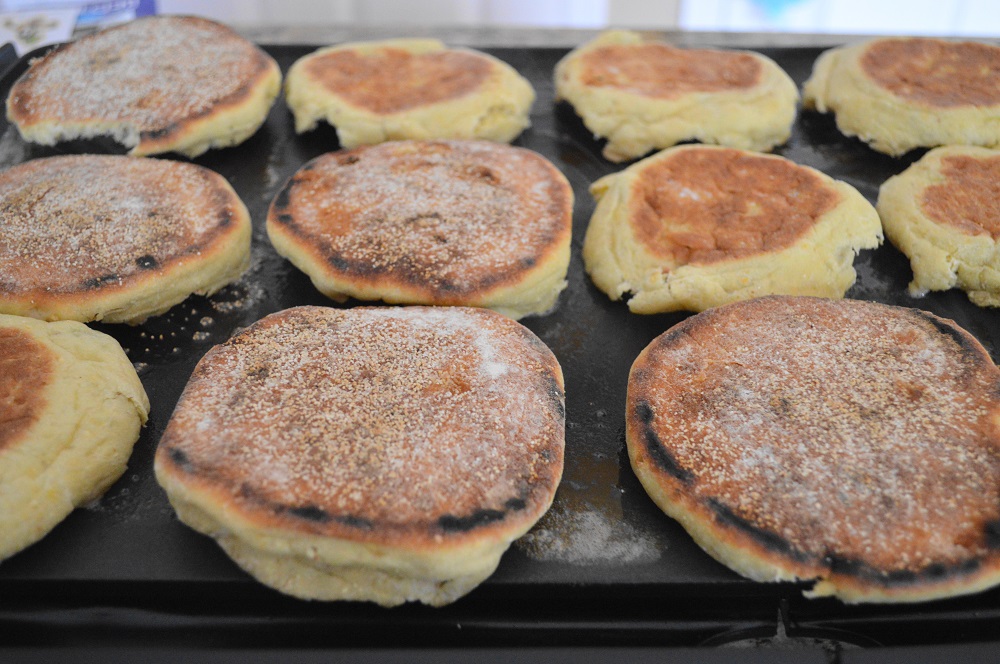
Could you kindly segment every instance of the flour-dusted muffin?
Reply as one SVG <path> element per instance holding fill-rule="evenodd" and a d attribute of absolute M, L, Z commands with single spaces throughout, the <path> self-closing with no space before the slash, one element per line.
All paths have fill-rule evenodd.
<path fill-rule="evenodd" d="M 708 553 L 740 574 L 759 581 L 810 581 L 809 596 L 833 595 L 849 602 L 894 602 L 927 600 L 975 592 L 1000 583 L 1000 372 L 977 340 L 952 322 L 921 311 L 861 301 L 774 296 L 719 307 L 685 320 L 653 341 L 634 362 L 629 379 L 625 435 L 632 466 L 653 501 L 679 522 Z"/>
<path fill-rule="evenodd" d="M 337 309 L 303 306 L 272 314 L 209 353 L 197 366 L 158 445 L 154 471 L 184 523 L 214 538 L 239 565 L 264 584 L 301 598 L 367 600 L 390 606 L 413 600 L 441 606 L 467 593 L 491 574 L 510 543 L 526 532 L 549 507 L 562 472 L 564 444 L 564 396 L 561 370 L 550 350 L 526 328 L 504 316 L 477 308 L 410 307 Z"/>
<path fill-rule="evenodd" d="M 913 275 L 909 291 L 918 297 L 932 290 L 947 290 L 956 286 L 966 291 L 970 300 L 979 306 L 1000 306 L 1000 171 L 1000 151 L 968 146 L 950 146 L 933 149 L 902 173 L 887 180 L 880 188 L 877 206 L 887 236 L 896 247 L 909 257 Z"/>
<path fill-rule="evenodd" d="M 130 453 L 149 412 L 149 402 L 135 370 L 116 340 L 73 320 L 51 323 L 28 318 L 0 314 L 0 561 L 41 539 L 76 507 L 97 499 L 124 472 Z"/>
<path fill-rule="evenodd" d="M 550 311 L 565 286 L 570 254 L 573 192 L 565 177 L 546 159 L 533 151 L 486 141 L 400 141 L 326 154 L 306 164 L 288 181 L 272 203 L 267 220 L 267 233 L 277 252 L 308 274 L 320 292 L 342 301 L 349 297 L 393 303 L 478 306 L 490 308 L 515 318 Z"/>
<path fill-rule="evenodd" d="M 594 136 L 608 139 L 603 154 L 610 161 L 619 162 L 637 158 L 655 149 L 666 148 L 687 140 L 765 152 L 789 139 L 799 97 L 795 83 L 774 61 L 754 52 L 675 48 L 665 43 L 648 41 L 636 32 L 616 30 L 603 33 L 594 40 L 570 52 L 555 68 L 556 96 L 569 102 Z"/>
<path fill-rule="evenodd" d="M 111 136 L 137 156 L 175 151 L 193 158 L 209 149 L 239 144 L 258 131 L 281 87 L 281 73 L 275 61 L 261 49 L 223 25 L 199 17 L 159 16 L 144 18 L 92 34 L 55 49 L 35 61 L 12 88 L 7 99 L 7 116 L 26 141 L 48 145 L 72 139 Z"/>
<path fill-rule="evenodd" d="M 880 38 L 826 51 L 816 61 L 812 74 L 803 87 L 803 106 L 823 112 L 833 112 L 839 131 L 868 143 L 874 150 L 896 156 L 915 148 L 955 144 L 1000 147 L 1000 47 L 992 44 L 949 41 L 931 38 Z"/>
<path fill-rule="evenodd" d="M 453 49 L 434 39 L 397 39 L 381 41 L 349 43 L 323 48 L 298 60 L 288 71 L 285 88 L 286 100 L 295 117 L 295 128 L 298 133 L 312 130 L 322 119 L 335 127 L 342 149 L 394 140 L 413 139 L 483 139 L 509 143 L 530 124 L 529 113 L 535 97 L 531 84 L 506 63 L 487 54 L 469 49 Z"/>
<path fill-rule="evenodd" d="M 586 269 L 597 286 L 615 300 L 627 296 L 629 309 L 636 313 L 655 313 L 679 310 L 699 311 L 726 303 L 769 294 L 813 295 L 839 299 L 856 280 L 852 261 L 860 249 L 877 247 L 883 238 L 877 211 L 851 186 L 781 157 L 714 146 L 692 146 L 670 148 L 594 183 L 590 189 L 598 202 L 584 239 L 583 256 Z"/>
<path fill-rule="evenodd" d="M 252 224 L 245 206 L 223 176 L 191 163 L 117 156 L 79 155 L 50 157 L 26 162 L 0 173 L 0 312 L 48 319 L 137 323 L 165 311 L 194 293 L 210 294 L 238 278 L 248 266 Z"/>

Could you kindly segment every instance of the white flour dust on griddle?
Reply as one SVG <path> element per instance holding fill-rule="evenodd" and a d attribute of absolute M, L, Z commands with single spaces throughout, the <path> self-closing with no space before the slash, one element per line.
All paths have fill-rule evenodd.
<path fill-rule="evenodd" d="M 14 126 L 10 125 L 0 138 L 0 170 L 5 170 L 10 167 L 25 161 L 29 158 L 29 148 L 27 143 L 22 139 Z"/>
<path fill-rule="evenodd" d="M 238 280 L 221 292 L 211 296 L 210 301 L 213 310 L 220 314 L 228 314 L 233 312 L 250 310 L 267 297 L 267 291 L 265 287 L 266 278 L 262 278 L 261 273 L 267 268 L 264 260 L 265 248 L 255 240 L 251 247 L 250 265 Z"/>
<path fill-rule="evenodd" d="M 514 544 L 534 560 L 584 565 L 597 565 L 611 563 L 624 563 L 629 564 L 654 562 L 661 557 L 661 547 L 654 538 L 643 533 L 622 519 L 611 516 L 591 507 L 567 509 L 554 505 L 532 530 Z"/>

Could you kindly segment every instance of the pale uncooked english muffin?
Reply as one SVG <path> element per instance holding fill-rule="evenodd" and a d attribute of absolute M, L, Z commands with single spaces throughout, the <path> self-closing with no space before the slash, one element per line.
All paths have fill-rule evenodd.
<path fill-rule="evenodd" d="M 648 41 L 636 32 L 616 30 L 602 33 L 596 39 L 570 52 L 558 64 L 555 71 L 556 97 L 568 101 L 595 137 L 608 139 L 602 154 L 610 161 L 619 162 L 641 157 L 652 150 L 666 148 L 687 140 L 765 152 L 789 139 L 799 97 L 797 86 L 777 64 L 765 56 L 753 52 L 677 48 L 661 42 Z"/>
<path fill-rule="evenodd" d="M 594 283 L 614 300 L 627 296 L 629 309 L 636 313 L 656 313 L 680 310 L 699 311 L 730 302 L 771 294 L 808 295 L 841 298 L 856 279 L 852 261 L 860 249 L 877 247 L 883 239 L 879 217 L 870 203 L 850 185 L 781 157 L 714 146 L 693 145 L 670 148 L 594 183 L 590 188 L 598 203 L 584 238 L 583 262 Z"/>
<path fill-rule="evenodd" d="M 35 61 L 13 86 L 7 99 L 7 116 L 26 141 L 47 145 L 74 139 L 110 136 L 129 149 L 134 157 L 175 151 L 193 158 L 212 148 L 235 146 L 253 135 L 264 121 L 281 87 L 281 73 L 276 63 L 266 52 L 223 25 L 196 16 L 155 16 L 109 28 L 54 49 Z"/>
<path fill-rule="evenodd" d="M 272 314 L 209 353 L 198 364 L 158 445 L 154 472 L 183 523 L 210 536 L 250 575 L 279 591 L 305 599 L 372 601 L 389 607 L 410 601 L 442 606 L 466 594 L 491 575 L 509 544 L 527 531 L 550 506 L 562 472 L 564 447 L 564 396 L 562 372 L 552 352 L 525 327 L 488 309 L 415 307 L 351 308 L 299 307 Z"/>
<path fill-rule="evenodd" d="M 573 192 L 567 180 L 548 160 L 533 151 L 487 141 L 396 141 L 326 154 L 304 165 L 285 185 L 272 203 L 267 220 L 267 234 L 278 253 L 309 275 L 318 290 L 342 302 L 349 297 L 393 303 L 482 306 L 515 318 L 551 311 L 565 285 L 570 256 Z"/>
<path fill-rule="evenodd" d="M 978 306 L 1000 307 L 1000 151 L 977 147 L 951 146 L 933 149 L 903 172 L 887 180 L 880 188 L 877 206 L 887 236 L 896 247 L 909 257 L 913 275 L 909 288 L 912 295 L 921 296 L 928 292 L 958 287 L 966 291 L 970 300 Z"/>
<path fill-rule="evenodd" d="M 73 320 L 51 323 L 28 318 L 0 314 L 0 560 L 6 559 L 45 536 L 76 507 L 96 500 L 124 473 L 130 453 L 149 412 L 149 403 L 137 373 L 116 340 Z"/>
<path fill-rule="evenodd" d="M 1000 372 L 976 339 L 953 323 L 925 312 L 860 301 L 774 296 L 724 306 L 693 316 L 659 336 L 636 359 L 629 378 L 625 437 L 632 466 L 653 501 L 681 524 L 704 550 L 737 572 L 756 581 L 808 581 L 807 596 L 835 596 L 847 602 L 909 602 L 936 599 L 977 592 L 1000 584 Z"/>
<path fill-rule="evenodd" d="M 247 210 L 226 179 L 210 170 L 190 163 L 106 155 L 69 155 L 33 160 L 0 172 L 0 312 L 44 319 L 137 323 L 164 312 L 194 293 L 209 295 L 238 278 L 248 267 L 252 225 Z"/>
<path fill-rule="evenodd" d="M 349 43 L 323 48 L 296 61 L 288 71 L 285 87 L 286 100 L 294 115 L 296 132 L 301 133 L 314 129 L 321 119 L 335 127 L 342 149 L 402 139 L 483 139 L 508 143 L 530 125 L 529 115 L 535 96 L 531 84 L 506 63 L 487 54 L 469 49 L 453 49 L 434 39 L 397 39 L 381 41 Z"/>
<path fill-rule="evenodd" d="M 960 42 L 929 38 L 880 38 L 825 51 L 816 61 L 812 74 L 803 86 L 803 106 L 823 112 L 834 112 L 837 127 L 846 135 L 857 137 L 878 151 L 896 156 L 915 148 L 957 144 L 1000 147 L 1000 87 L 995 83 L 1000 76 L 1000 46 L 975 42 Z"/>

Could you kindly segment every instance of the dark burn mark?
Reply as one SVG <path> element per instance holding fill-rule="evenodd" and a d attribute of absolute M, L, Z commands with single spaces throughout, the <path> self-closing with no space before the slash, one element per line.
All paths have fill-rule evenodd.
<path fill-rule="evenodd" d="M 152 255 L 146 254 L 135 259 L 135 264 L 142 269 L 155 269 L 159 264 L 156 258 Z"/>
<path fill-rule="evenodd" d="M 174 132 L 177 128 L 176 123 L 172 123 L 161 128 L 146 130 L 142 131 L 140 135 L 141 140 L 155 140 L 163 138 Z"/>
<path fill-rule="evenodd" d="M 232 223 L 234 216 L 233 211 L 227 207 L 220 212 L 219 217 L 218 225 L 223 228 L 227 227 Z"/>
<path fill-rule="evenodd" d="M 287 512 L 293 516 L 306 520 L 321 523 L 327 523 L 333 518 L 323 509 L 313 505 L 304 505 L 306 506 L 292 507 L 288 508 Z"/>
<path fill-rule="evenodd" d="M 292 516 L 308 521 L 320 524 L 325 524 L 333 521 L 351 527 L 367 530 L 372 529 L 372 523 L 365 518 L 351 515 L 341 516 L 332 515 L 324 509 L 314 505 L 307 505 L 296 507 L 286 507 L 272 504 L 275 509 L 279 512 L 283 511 Z"/>
<path fill-rule="evenodd" d="M 939 582 L 951 577 L 967 576 L 976 572 L 982 563 L 977 559 L 970 559 L 951 565 L 940 563 L 932 563 L 921 569 L 898 569 L 884 571 L 856 559 L 831 554 L 823 557 L 821 562 L 834 574 L 859 578 L 885 587 L 911 585 L 923 582 Z"/>
<path fill-rule="evenodd" d="M 284 213 L 290 205 L 290 196 L 291 190 L 294 185 L 294 178 L 292 179 L 281 188 L 276 196 L 272 205 L 275 213 L 277 214 L 279 221 L 282 221 L 281 217 L 289 215 Z"/>
<path fill-rule="evenodd" d="M 287 213 L 281 213 L 276 216 L 276 221 L 281 224 L 288 226 L 293 226 L 293 216 Z"/>
<path fill-rule="evenodd" d="M 985 545 L 990 549 L 995 550 L 1000 549 L 1000 520 L 995 520 L 985 524 L 983 529 L 984 541 Z"/>
<path fill-rule="evenodd" d="M 813 557 L 794 548 L 785 538 L 761 528 L 732 511 L 728 506 L 716 499 L 710 498 L 706 502 L 716 515 L 716 520 L 722 524 L 738 531 L 750 537 L 769 550 L 774 551 L 798 561 L 807 561 Z"/>
<path fill-rule="evenodd" d="M 351 270 L 352 266 L 350 262 L 341 256 L 336 254 L 331 254 L 327 256 L 327 262 L 336 270 L 343 272 Z M 368 271 L 373 272 L 373 269 Z"/>
<path fill-rule="evenodd" d="M 672 455 L 666 450 L 652 426 L 652 422 L 654 414 L 652 409 L 647 401 L 639 401 L 635 408 L 635 414 L 643 424 L 643 438 L 649 456 L 659 468 L 684 484 L 690 485 L 694 480 L 693 473 L 679 465 Z"/>
<path fill-rule="evenodd" d="M 348 515 L 346 516 L 335 517 L 335 520 L 347 526 L 365 530 L 372 530 L 373 525 L 370 521 L 362 517 Z"/>
<path fill-rule="evenodd" d="M 466 532 L 482 526 L 502 520 L 506 515 L 505 511 L 490 509 L 481 509 L 467 516 L 444 515 L 438 519 L 439 526 L 444 530 L 450 532 Z"/>
<path fill-rule="evenodd" d="M 678 325 L 669 329 L 658 337 L 655 341 L 658 347 L 662 348 L 666 346 L 674 345 L 687 332 Z"/>
<path fill-rule="evenodd" d="M 504 505 L 508 511 L 519 511 L 525 509 L 526 505 L 526 501 L 521 498 L 511 498 L 506 501 Z"/>
<path fill-rule="evenodd" d="M 938 563 L 934 563 L 925 568 L 924 573 L 925 577 L 932 579 L 942 579 L 946 577 L 948 573 L 948 569 L 944 564 Z"/>
<path fill-rule="evenodd" d="M 950 322 L 928 313 L 920 310 L 915 310 L 917 314 L 922 317 L 934 326 L 941 333 L 952 338 L 965 353 L 971 353 L 975 354 L 976 350 L 960 329 Z"/>
<path fill-rule="evenodd" d="M 98 289 L 109 283 L 116 283 L 120 282 L 120 275 L 113 273 L 99 277 L 87 279 L 83 284 L 86 289 Z"/>
<path fill-rule="evenodd" d="M 900 569 L 889 572 L 886 576 L 886 580 L 889 584 L 896 585 L 904 585 L 913 583 L 918 580 L 918 574 L 910 570 Z M 939 564 L 932 566 L 937 570 L 936 575 L 939 579 L 943 574 L 943 566 Z M 920 576 L 926 576 L 927 569 L 926 568 Z"/>
<path fill-rule="evenodd" d="M 557 415 L 560 419 L 564 419 L 566 414 L 564 392 L 554 377 L 550 375 L 548 378 L 549 382 L 547 394 Z"/>
<path fill-rule="evenodd" d="M 536 259 L 533 257 L 525 257 L 520 259 L 520 263 L 523 268 L 530 268 L 534 267 L 536 263 Z"/>
<path fill-rule="evenodd" d="M 186 473 L 190 473 L 194 472 L 194 466 L 191 462 L 186 453 L 179 449 L 171 447 L 167 451 L 168 456 L 174 465 Z"/>

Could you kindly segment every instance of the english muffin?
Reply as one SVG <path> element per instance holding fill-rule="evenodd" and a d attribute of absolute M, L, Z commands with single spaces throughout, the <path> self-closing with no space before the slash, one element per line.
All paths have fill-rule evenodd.
<path fill-rule="evenodd" d="M 212 171 L 190 163 L 105 155 L 69 155 L 33 160 L 0 172 L 0 312 L 47 319 L 136 323 L 163 312 L 193 293 L 210 294 L 239 277 L 249 263 L 251 228 L 248 211 L 225 179 Z"/>
<path fill-rule="evenodd" d="M 50 323 L 27 318 L 0 314 L 0 561 L 41 539 L 76 507 L 98 499 L 124 472 L 130 453 L 149 412 L 149 402 L 134 369 L 116 340 L 73 321 Z"/>
<path fill-rule="evenodd" d="M 921 311 L 861 301 L 774 296 L 724 306 L 691 317 L 654 340 L 635 360 L 629 378 L 625 435 L 632 467 L 654 502 L 681 524 L 704 550 L 735 571 L 756 581 L 811 581 L 810 596 L 836 596 L 847 602 L 902 602 L 928 600 L 975 592 L 1000 583 L 1000 372 L 977 340 L 952 322 Z"/>
<path fill-rule="evenodd" d="M 614 300 L 627 296 L 629 309 L 636 313 L 655 313 L 682 310 L 700 311 L 714 306 L 768 294 L 814 295 L 839 299 L 855 281 L 853 259 L 860 249 L 879 246 L 883 234 L 877 213 L 867 200 L 849 185 L 781 157 L 714 146 L 689 146 L 670 148 L 594 183 L 590 189 L 598 202 L 583 243 L 584 265 L 596 285 Z"/>
<path fill-rule="evenodd" d="M 947 290 L 956 286 L 966 291 L 970 300 L 978 306 L 1000 307 L 1000 167 L 1000 151 L 976 147 L 950 146 L 933 149 L 902 173 L 887 180 L 880 188 L 877 206 L 887 236 L 896 247 L 909 257 L 913 275 L 910 287 L 911 295 L 920 296 L 932 290 Z"/>
<path fill-rule="evenodd" d="M 561 369 L 549 349 L 526 328 L 504 316 L 482 309 L 417 307 L 337 309 L 303 306 L 272 314 L 209 353 L 198 364 L 158 445 L 154 470 L 182 521 L 215 539 L 237 564 L 263 583 L 285 593 L 307 599 L 373 601 L 388 607 L 412 600 L 442 606 L 466 594 L 491 574 L 510 543 L 525 533 L 549 507 L 562 472 L 564 443 L 564 396 Z"/>
<path fill-rule="evenodd" d="M 525 149 L 484 141 L 400 141 L 326 154 L 304 165 L 285 185 L 272 204 L 267 217 L 267 233 L 278 253 L 309 275 L 318 290 L 340 302 L 349 297 L 393 303 L 481 306 L 515 318 L 550 311 L 565 286 L 570 253 L 573 192 L 565 177 L 541 155 Z"/>
<path fill-rule="evenodd" d="M 133 156 L 175 152 L 194 157 L 210 149 L 239 144 L 255 133 L 264 121 L 280 89 L 281 77 L 277 63 L 259 48 L 223 25 L 193 16 L 155 16 L 108 28 L 57 48 L 38 58 L 13 86 L 7 99 L 7 116 L 26 141 L 47 145 L 72 139 L 110 136 L 129 149 Z"/>
<path fill-rule="evenodd" d="M 799 97 L 796 84 L 773 60 L 754 52 L 675 48 L 665 43 L 648 41 L 636 32 L 617 30 L 603 33 L 594 40 L 570 52 L 558 64 L 555 71 L 556 98 L 567 100 L 596 137 L 608 139 L 602 154 L 610 161 L 619 162 L 641 157 L 652 150 L 670 147 L 682 141 L 693 140 L 748 150 L 767 151 L 789 139 Z"/>
<path fill-rule="evenodd" d="M 974 42 L 960 42 L 929 38 L 880 38 L 825 51 L 816 61 L 812 74 L 803 86 L 803 106 L 823 112 L 833 112 L 840 131 L 849 136 L 856 136 L 876 150 L 891 155 L 901 155 L 914 148 L 955 144 L 1000 147 L 1000 88 L 995 84 L 1000 72 L 1000 46 Z"/>
<path fill-rule="evenodd" d="M 501 142 L 510 142 L 530 124 L 529 113 L 535 97 L 531 84 L 506 63 L 487 54 L 469 49 L 453 49 L 434 39 L 398 39 L 381 41 L 349 43 L 323 48 L 295 62 L 288 72 L 285 87 L 286 100 L 295 118 L 296 132 L 301 133 L 314 129 L 321 119 L 335 127 L 342 149 L 394 140 L 413 139 L 483 139 Z"/>

